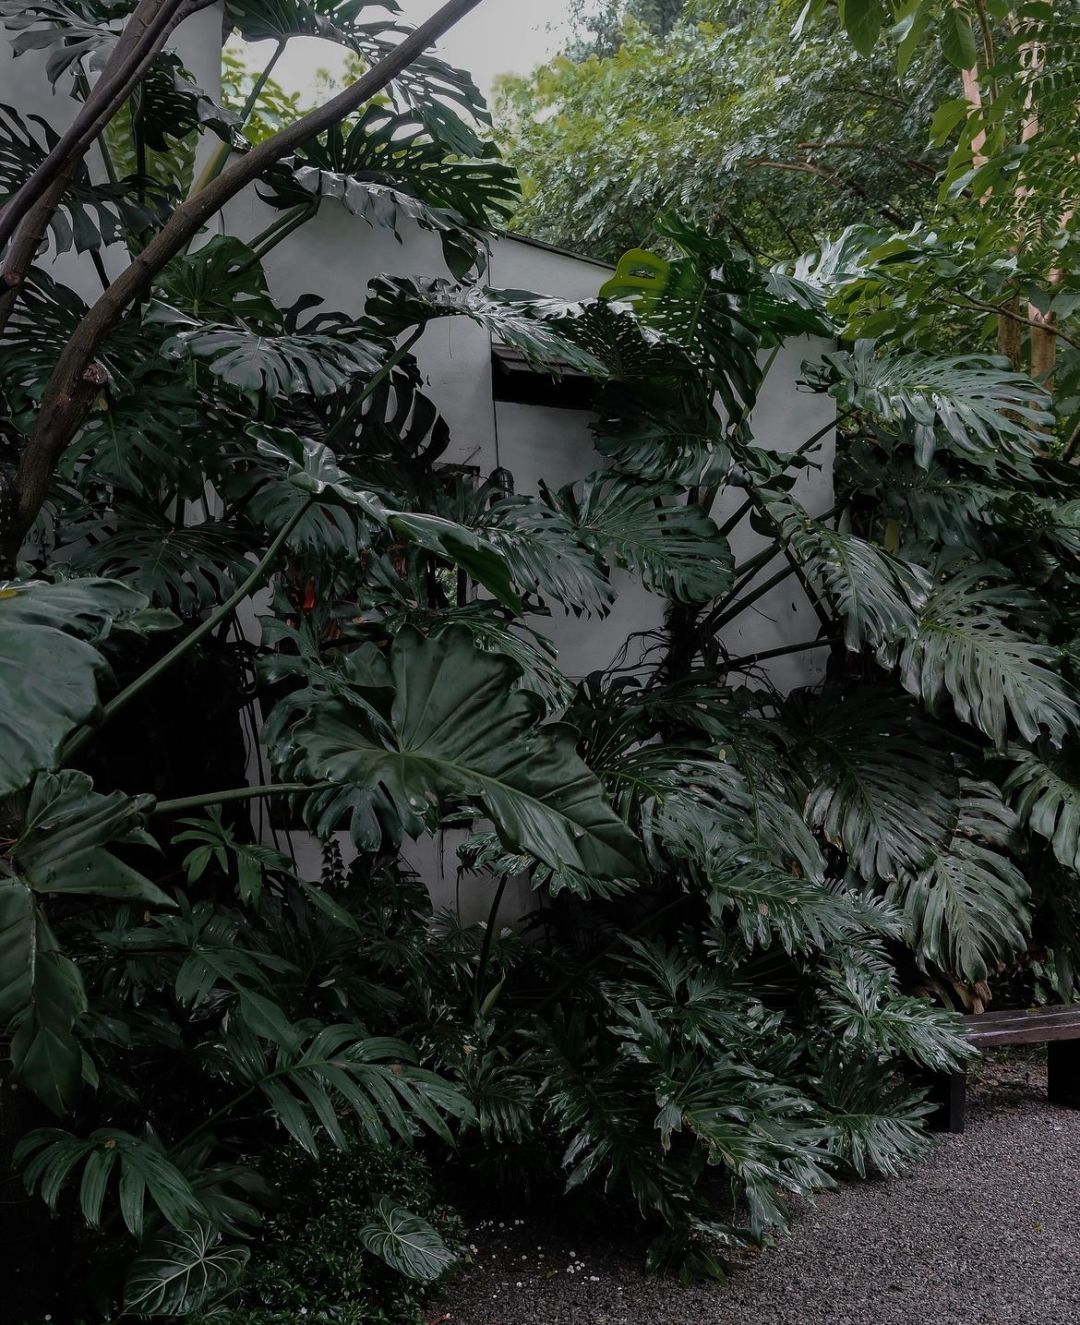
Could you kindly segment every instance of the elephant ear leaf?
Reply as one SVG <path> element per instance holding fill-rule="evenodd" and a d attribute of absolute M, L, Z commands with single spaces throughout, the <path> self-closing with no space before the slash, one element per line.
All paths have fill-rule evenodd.
<path fill-rule="evenodd" d="M 51 767 L 67 734 L 94 712 L 98 704 L 97 679 L 106 662 L 94 645 L 106 636 L 114 623 L 132 619 L 148 604 L 145 596 L 118 582 L 100 579 L 81 579 L 56 583 L 17 581 L 0 584 L 0 797 L 24 787 L 38 769 Z"/>
<path fill-rule="evenodd" d="M 437 1279 L 453 1264 L 456 1259 L 432 1225 L 394 1202 L 391 1197 L 382 1197 L 377 1205 L 371 1221 L 360 1232 L 360 1240 L 364 1247 L 390 1267 L 411 1280 L 426 1283 Z"/>
<path fill-rule="evenodd" d="M 145 1245 L 132 1263 L 126 1279 L 124 1305 L 126 1312 L 136 1316 L 167 1317 L 186 1315 L 215 1303 L 235 1286 L 247 1265 L 250 1253 L 246 1247 L 221 1244 L 217 1235 L 202 1222 L 187 1229 L 169 1229 Z"/>
<path fill-rule="evenodd" d="M 339 698 L 318 701 L 278 742 L 277 758 L 295 774 L 389 795 L 407 831 L 417 835 L 445 798 L 471 800 L 492 818 L 506 847 L 525 850 L 556 871 L 571 870 L 602 879 L 642 877 L 645 867 L 637 838 L 606 801 L 600 781 L 575 753 L 576 732 L 563 725 L 538 726 L 543 706 L 536 695 L 514 688 L 521 671 L 509 658 L 479 650 L 466 629 L 455 627 L 428 639 L 409 627 L 396 638 L 390 661 L 395 693 L 388 728 L 380 731 L 360 708 Z"/>

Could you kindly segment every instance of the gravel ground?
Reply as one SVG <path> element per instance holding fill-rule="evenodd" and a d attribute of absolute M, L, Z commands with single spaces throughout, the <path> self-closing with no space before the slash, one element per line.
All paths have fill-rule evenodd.
<path fill-rule="evenodd" d="M 988 1064 L 970 1096 L 966 1134 L 942 1138 L 930 1158 L 906 1177 L 888 1182 L 852 1183 L 801 1208 L 789 1238 L 737 1269 L 728 1285 L 700 1284 L 688 1287 L 642 1274 L 639 1257 L 597 1241 L 582 1242 L 536 1221 L 507 1218 L 473 1228 L 476 1262 L 458 1279 L 430 1319 L 458 1325 L 1077 1325 L 1080 1311 L 1080 1114 L 1047 1105 L 1042 1061 Z"/>

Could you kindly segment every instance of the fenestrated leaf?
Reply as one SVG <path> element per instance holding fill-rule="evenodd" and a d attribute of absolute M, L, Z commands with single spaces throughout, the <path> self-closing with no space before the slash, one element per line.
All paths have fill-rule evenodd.
<path fill-rule="evenodd" d="M 868 882 L 889 882 L 902 873 L 914 873 L 925 867 L 950 834 L 958 785 L 947 754 L 936 732 L 911 705 L 904 705 L 895 694 L 869 689 L 844 696 L 827 694 L 802 712 L 803 724 L 794 729 L 804 743 L 815 777 L 804 807 L 807 821 L 845 849 L 857 870 Z"/>
<path fill-rule="evenodd" d="M 496 158 L 464 159 L 474 153 L 448 152 L 448 145 L 431 136 L 432 120 L 418 114 L 400 114 L 383 105 L 370 105 L 347 130 L 335 125 L 326 134 L 300 148 L 294 161 L 278 167 L 270 176 L 273 193 L 262 195 L 275 206 L 291 207 L 309 199 L 333 199 L 373 226 L 388 228 L 401 240 L 402 222 L 407 220 L 440 237 L 449 270 L 460 280 L 478 265 L 487 249 L 483 228 L 493 221 L 507 221 L 518 199 L 513 169 Z"/>
<path fill-rule="evenodd" d="M 639 248 L 622 255 L 614 275 L 600 290 L 602 298 L 631 302 L 644 322 L 684 349 L 705 375 L 731 417 L 741 416 L 756 400 L 762 377 L 756 354 L 762 342 L 761 331 L 746 308 L 751 288 L 761 288 L 763 277 L 751 261 L 737 261 L 723 239 L 706 237 L 665 218 L 663 233 L 677 242 L 687 256 L 672 261 Z"/>
<path fill-rule="evenodd" d="M 768 947 L 775 937 L 786 952 L 804 952 L 827 947 L 832 942 L 847 940 L 862 933 L 877 933 L 896 938 L 903 937 L 903 917 L 892 908 L 875 905 L 827 885 L 788 873 L 764 859 L 740 860 L 735 856 L 726 863 L 718 862 L 709 872 L 711 912 L 719 918 L 730 908 L 735 912 L 743 941 L 749 946 Z"/>
<path fill-rule="evenodd" d="M 1003 790 L 1022 823 L 1049 842 L 1058 861 L 1069 869 L 1080 872 L 1080 777 L 1069 755 L 1048 750 L 1033 751 L 1016 745 L 1008 747 L 1007 754 L 1014 766 L 1003 783 Z"/>
<path fill-rule="evenodd" d="M 106 580 L 83 579 L 50 583 L 34 581 L 0 583 L 0 796 L 24 787 L 36 770 L 53 766 L 64 738 L 98 708 L 97 676 L 106 666 L 101 654 L 87 641 L 105 637 L 113 621 L 133 618 L 147 603 L 146 597 L 125 585 Z"/>
<path fill-rule="evenodd" d="M 722 482 L 731 469 L 732 455 L 729 447 L 716 430 L 710 431 L 704 425 L 669 417 L 658 419 L 635 415 L 627 419 L 600 422 L 594 429 L 596 447 L 617 469 L 648 481 L 675 482 L 689 486 L 715 486 Z"/>
<path fill-rule="evenodd" d="M 554 318 L 544 316 L 544 299 L 526 292 L 456 284 L 445 280 L 430 278 L 393 278 L 382 275 L 371 282 L 366 311 L 390 336 L 440 317 L 464 316 L 477 323 L 501 342 L 520 351 L 535 366 L 555 371 L 564 366 L 603 376 L 606 366 L 558 325 Z"/>
<path fill-rule="evenodd" d="M 684 602 L 705 602 L 724 593 L 731 587 L 733 563 L 729 544 L 700 507 L 669 502 L 679 489 L 673 484 L 640 484 L 623 475 L 596 472 L 579 485 L 569 485 L 554 493 L 542 487 L 543 498 L 570 521 L 580 540 L 634 573 L 654 592 Z"/>
<path fill-rule="evenodd" d="M 236 389 L 251 393 L 264 393 L 271 398 L 309 395 L 317 398 L 337 392 L 358 375 L 375 373 L 380 363 L 377 348 L 353 335 L 349 339 L 315 332 L 286 332 L 270 335 L 242 325 L 196 321 L 159 302 L 146 315 L 147 321 L 177 327 L 176 334 L 163 344 L 161 352 L 165 358 L 179 359 L 186 355 L 207 361 L 211 372 Z"/>
<path fill-rule="evenodd" d="M 411 833 L 418 833 L 434 809 L 447 797 L 475 800 L 493 820 L 506 846 L 526 849 L 554 870 L 571 869 L 605 878 L 640 878 L 644 867 L 638 842 L 605 800 L 600 783 L 575 753 L 575 732 L 564 726 L 537 727 L 543 706 L 535 695 L 513 688 L 520 670 L 507 658 L 478 651 L 466 629 L 452 628 L 429 640 L 408 628 L 395 639 L 390 661 L 394 685 L 389 740 L 374 733 L 361 711 L 339 700 L 321 702 L 289 730 L 277 757 L 290 769 L 313 780 L 348 783 L 366 790 L 386 789 Z"/>
<path fill-rule="evenodd" d="M 965 779 L 948 841 L 936 850 L 929 864 L 913 879 L 901 878 L 890 887 L 888 897 L 910 914 L 918 956 L 973 984 L 987 979 L 998 962 L 1007 962 L 1025 947 L 1030 924 L 1028 883 L 1004 850 L 1015 833 L 1016 817 L 1002 802 L 998 787 Z"/>
<path fill-rule="evenodd" d="M 483 515 L 479 526 L 486 540 L 499 549 L 506 558 L 515 582 L 523 588 L 533 588 L 556 599 L 573 612 L 606 612 L 615 596 L 600 559 L 595 552 L 578 541 L 578 531 L 565 514 L 534 498 L 522 496 L 509 496 L 497 502 Z"/>
<path fill-rule="evenodd" d="M 799 515 L 784 517 L 782 528 L 795 554 L 812 579 L 824 588 L 845 621 L 845 643 L 855 652 L 867 645 L 879 649 L 914 632 L 918 612 L 925 602 L 931 586 L 930 575 L 921 568 L 893 557 L 870 542 Z"/>
<path fill-rule="evenodd" d="M 170 1229 L 147 1243 L 132 1262 L 125 1281 L 124 1310 L 136 1316 L 174 1318 L 211 1306 L 237 1284 L 250 1258 L 250 1250 L 244 1246 L 224 1244 L 206 1223 L 199 1222 L 186 1229 Z"/>
<path fill-rule="evenodd" d="M 361 1229 L 359 1236 L 364 1247 L 392 1268 L 412 1280 L 426 1283 L 437 1279 L 457 1260 L 433 1226 L 395 1202 L 393 1198 L 383 1196 L 375 1207 L 372 1220 Z"/>
<path fill-rule="evenodd" d="M 1010 585 L 997 583 L 1005 576 L 1001 567 L 979 564 L 962 568 L 934 590 L 920 615 L 916 632 L 898 650 L 899 674 L 905 688 L 933 709 L 948 696 L 959 718 L 979 728 L 999 746 L 1005 744 L 1010 718 L 1024 738 L 1034 742 L 1044 733 L 1057 742 L 1080 722 L 1080 707 L 1073 689 L 1054 669 L 1061 654 L 1051 646 L 1031 641 L 1009 625 L 1010 618 L 1024 607 L 1028 598 Z"/>
<path fill-rule="evenodd" d="M 1053 422 L 1046 393 L 1025 375 L 1014 372 L 1005 360 L 983 355 L 942 358 L 911 352 L 884 354 L 876 352 L 872 342 L 860 341 L 852 352 L 826 353 L 823 380 L 830 382 L 829 393 L 843 405 L 853 406 L 911 435 L 920 464 L 927 464 L 938 444 L 962 454 L 976 454 L 997 448 L 1023 456 L 1044 445 Z"/>

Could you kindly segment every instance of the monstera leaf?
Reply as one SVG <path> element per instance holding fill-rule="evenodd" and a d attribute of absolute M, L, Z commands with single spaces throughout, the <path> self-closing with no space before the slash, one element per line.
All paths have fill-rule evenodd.
<path fill-rule="evenodd" d="M 845 640 L 848 648 L 857 652 L 866 645 L 879 649 L 914 632 L 918 612 L 925 602 L 930 589 L 930 576 L 921 568 L 893 557 L 882 549 L 865 540 L 800 515 L 792 515 L 782 519 L 782 528 L 796 556 L 814 581 L 823 587 L 845 620 Z"/>
<path fill-rule="evenodd" d="M 1046 393 L 1027 377 L 1011 370 L 1007 361 L 982 354 L 951 358 L 931 357 L 907 351 L 901 354 L 877 354 L 872 342 L 860 341 L 852 352 L 826 353 L 822 381 L 840 404 L 852 406 L 911 435 L 920 464 L 927 464 L 939 444 L 964 456 L 996 449 L 1024 455 L 1045 444 L 1047 432 L 1053 425 Z"/>
<path fill-rule="evenodd" d="M 554 598 L 574 613 L 607 612 L 615 596 L 603 564 L 596 552 L 579 541 L 577 530 L 565 514 L 532 497 L 509 496 L 494 504 L 482 517 L 479 527 L 486 540 L 501 551 L 506 558 L 516 583 Z"/>
<path fill-rule="evenodd" d="M 520 612 L 521 602 L 513 587 L 507 563 L 499 550 L 473 531 L 444 518 L 424 513 L 393 511 L 377 495 L 363 488 L 339 466 L 336 456 L 324 445 L 281 428 L 253 427 L 251 435 L 258 438 L 258 454 L 283 466 L 291 493 L 285 492 L 285 508 L 291 514 L 298 501 L 306 499 L 359 509 L 370 521 L 388 530 L 409 545 L 424 549 L 459 565 L 511 611 Z M 281 503 L 274 503 L 273 509 L 279 509 Z"/>
<path fill-rule="evenodd" d="M 118 183 L 92 183 L 85 167 L 79 167 L 66 189 L 60 206 L 50 218 L 49 227 L 57 253 L 73 248 L 80 253 L 99 250 L 121 240 L 128 231 L 142 231 L 163 213 L 165 200 L 159 189 L 151 189 L 150 205 L 141 204 L 129 181 Z M 59 135 L 39 116 L 22 114 L 14 107 L 0 102 L 0 198 L 10 195 L 36 170 L 58 141 Z"/>
<path fill-rule="evenodd" d="M 493 221 L 505 223 L 517 204 L 514 170 L 497 159 L 467 160 L 430 135 L 428 123 L 418 114 L 399 114 L 385 106 L 371 105 L 348 131 L 337 125 L 321 137 L 303 146 L 291 162 L 276 169 L 270 179 L 272 191 L 262 195 L 276 207 L 290 207 L 314 199 L 332 199 L 374 227 L 389 228 L 400 240 L 403 220 L 439 236 L 447 265 L 458 280 L 475 269 L 488 248 L 482 229 Z"/>
<path fill-rule="evenodd" d="M 569 519 L 580 540 L 640 577 L 648 588 L 657 593 L 684 602 L 705 602 L 730 590 L 734 573 L 731 549 L 710 518 L 696 505 L 664 504 L 679 491 L 673 484 L 640 484 L 622 475 L 594 473 L 579 486 L 569 485 L 555 494 L 543 490 L 545 500 Z"/>
<path fill-rule="evenodd" d="M 211 373 L 239 391 L 264 394 L 271 398 L 305 395 L 317 398 L 338 392 L 359 374 L 372 375 L 379 367 L 378 348 L 356 337 L 344 338 L 312 332 L 295 332 L 269 335 L 248 326 L 197 321 L 166 305 L 157 302 L 146 315 L 146 322 L 177 327 L 176 333 L 162 345 L 161 354 L 168 359 L 180 359 L 187 355 L 207 361 Z"/>
<path fill-rule="evenodd" d="M 1032 751 L 1020 746 L 1010 746 L 1007 753 L 1015 765 L 1003 784 L 1003 790 L 1023 824 L 1050 843 L 1057 861 L 1069 869 L 1080 873 L 1080 776 L 1072 759 L 1066 755 L 1048 750 Z"/>
<path fill-rule="evenodd" d="M 449 798 L 475 801 L 491 818 L 506 846 L 525 849 L 554 870 L 568 869 L 602 878 L 639 878 L 645 868 L 638 841 L 605 800 L 600 783 L 575 753 L 575 731 L 562 725 L 537 726 L 543 705 L 535 694 L 513 689 L 520 670 L 506 657 L 478 651 L 467 630 L 454 627 L 428 640 L 409 627 L 394 641 L 389 664 L 394 701 L 377 725 L 360 708 L 341 699 L 321 700 L 282 736 L 277 756 L 293 773 L 316 782 L 331 781 L 371 791 L 381 787 L 391 798 L 409 833 L 418 834 L 439 804 Z M 385 704 L 386 676 L 370 702 Z"/>
<path fill-rule="evenodd" d="M 146 597 L 127 586 L 111 580 L 85 579 L 58 582 L 16 581 L 0 584 L 0 796 L 24 787 L 36 770 L 53 766 L 62 743 L 73 728 L 90 717 L 98 705 L 97 678 L 107 664 L 93 644 L 106 636 L 113 622 L 132 618 L 147 605 Z"/>
<path fill-rule="evenodd" d="M 552 370 L 568 367 L 596 375 L 605 374 L 605 364 L 581 344 L 548 313 L 545 299 L 520 291 L 502 291 L 480 286 L 458 285 L 438 278 L 396 278 L 381 276 L 371 282 L 366 311 L 389 336 L 442 317 L 465 316 L 485 329 L 497 340 L 521 352 L 535 366 Z"/>
<path fill-rule="evenodd" d="M 922 958 L 972 984 L 987 979 L 998 962 L 1007 962 L 1025 947 L 1030 924 L 1028 884 L 1005 850 L 1014 835 L 1017 821 L 992 784 L 965 781 L 948 840 L 935 851 L 930 864 L 913 879 L 900 879 L 889 890 L 888 897 L 906 910 L 912 921 L 916 948 Z"/>
<path fill-rule="evenodd" d="M 754 405 L 763 378 L 756 355 L 763 342 L 762 328 L 748 308 L 752 291 L 764 295 L 763 279 L 752 261 L 736 259 L 724 241 L 704 236 L 670 221 L 663 229 L 683 250 L 685 256 L 672 260 L 641 249 L 632 249 L 621 257 L 614 276 L 600 289 L 601 298 L 630 302 L 643 322 L 683 348 L 708 379 L 730 417 L 740 417 Z"/>
<path fill-rule="evenodd" d="M 1013 615 L 1027 605 L 1023 594 L 1012 585 L 996 583 L 1005 577 L 1002 567 L 979 564 L 963 567 L 935 589 L 920 614 L 916 633 L 898 649 L 899 673 L 904 687 L 933 709 L 950 697 L 958 718 L 979 728 L 999 746 L 1004 745 L 1011 721 L 1026 740 L 1035 742 L 1044 733 L 1057 743 L 1080 723 L 1080 709 L 1075 692 L 1054 669 L 1060 659 L 1060 650 L 1029 640 L 1010 625 Z"/>
<path fill-rule="evenodd" d="M 413 1281 L 427 1283 L 439 1278 L 457 1260 L 437 1231 L 427 1222 L 394 1202 L 391 1197 L 383 1197 L 377 1204 L 371 1221 L 361 1229 L 359 1236 L 364 1247 L 393 1269 Z"/>
<path fill-rule="evenodd" d="M 902 873 L 915 873 L 924 868 L 949 835 L 958 785 L 935 729 L 893 694 L 869 689 L 844 697 L 826 696 L 803 712 L 803 724 L 793 730 L 809 756 L 815 777 L 803 811 L 808 822 L 846 850 L 858 872 L 869 882 L 890 882 Z"/>

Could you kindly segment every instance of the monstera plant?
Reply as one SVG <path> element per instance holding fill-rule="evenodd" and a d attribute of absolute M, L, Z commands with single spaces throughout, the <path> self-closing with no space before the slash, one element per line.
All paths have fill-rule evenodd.
<path fill-rule="evenodd" d="M 514 177 L 482 137 L 487 115 L 471 81 L 424 51 L 474 0 L 454 0 L 411 36 L 384 6 L 321 0 L 225 3 L 226 24 L 249 41 L 317 35 L 351 51 L 365 71 L 334 99 L 250 145 L 244 133 L 262 78 L 242 108 L 216 107 L 168 47 L 198 0 L 55 4 L 1 6 L 15 52 L 46 51 L 48 78 L 75 103 L 65 131 L 11 107 L 1 116 L 0 533 L 6 564 L 0 594 L 0 1005 L 6 1057 L 0 1126 L 42 1248 L 88 1273 L 24 1275 L 13 1319 L 178 1316 L 239 1305 L 273 1237 L 256 1233 L 267 1206 L 302 1199 L 296 1186 L 268 1189 L 282 1142 L 316 1163 L 330 1151 L 450 1150 L 471 1174 L 568 1185 L 635 1212 L 653 1231 L 652 1264 L 719 1273 L 725 1248 L 763 1242 L 785 1220 L 784 1197 L 825 1187 L 841 1171 L 893 1173 L 924 1147 L 921 1073 L 950 1070 L 966 1052 L 948 1008 L 976 1006 L 1012 978 L 1071 995 L 1076 926 L 1077 697 L 1072 685 L 1078 497 L 1039 387 L 993 360 L 907 358 L 863 342 L 819 357 L 804 387 L 836 398 L 837 424 L 806 438 L 754 438 L 755 407 L 780 344 L 834 329 L 823 282 L 766 269 L 722 240 L 668 220 L 665 253 L 630 252 L 597 298 L 572 304 L 480 284 L 487 235 L 512 207 Z M 568 364 L 595 377 L 597 470 L 565 488 L 522 495 L 505 473 L 475 479 L 441 463 L 449 431 L 422 387 L 412 348 L 433 320 L 468 318 L 552 372 Z M 279 306 L 261 264 L 321 208 L 342 206 L 368 224 L 437 234 L 450 275 L 374 281 L 365 307 Z M 652 666 L 567 681 L 542 615 L 605 616 L 626 575 L 668 602 Z M 768 652 L 830 651 L 825 685 L 785 697 L 770 685 L 765 655 L 732 656 L 725 628 L 789 576 L 812 605 L 819 631 Z M 466 831 L 462 862 L 498 881 L 486 926 L 436 916 L 400 856 L 405 844 L 450 825 Z M 442 1274 L 456 1253 L 429 1221 L 390 1190 L 361 1210 L 356 1253 L 424 1284 Z M 204 229 L 227 200 L 254 184 L 281 216 L 247 242 Z M 795 499 L 793 479 L 836 434 L 837 507 L 814 517 Z M 72 245 L 103 277 L 90 305 L 58 280 L 48 256 Z M 499 925 L 505 885 L 524 876 L 536 892 L 530 942 Z M 319 878 L 281 851 L 275 827 L 291 821 L 326 843 Z M 768 538 L 761 552 L 737 565 L 727 535 L 745 517 Z M 208 135 L 220 143 L 197 178 L 195 146 Z M 734 489 L 736 513 L 721 522 L 716 499 Z"/>

